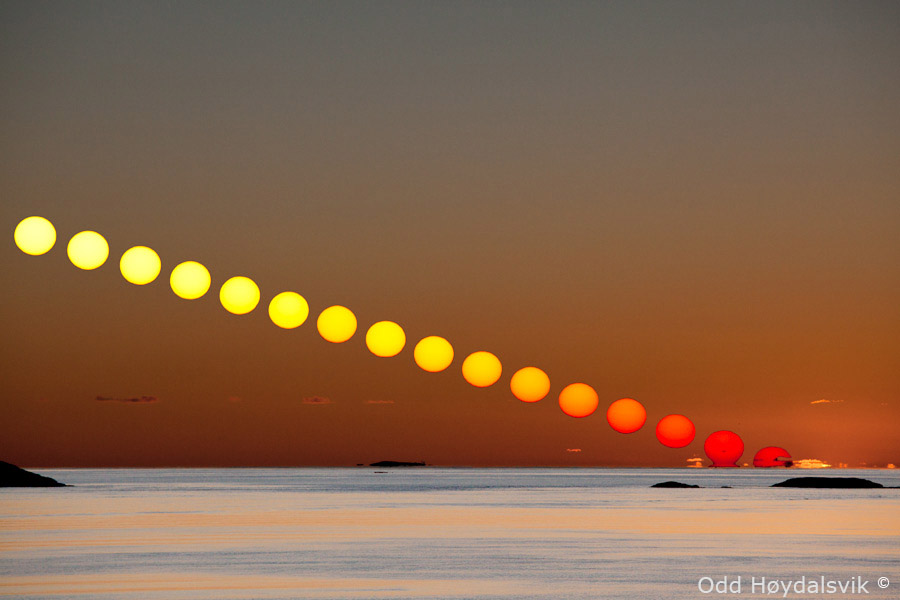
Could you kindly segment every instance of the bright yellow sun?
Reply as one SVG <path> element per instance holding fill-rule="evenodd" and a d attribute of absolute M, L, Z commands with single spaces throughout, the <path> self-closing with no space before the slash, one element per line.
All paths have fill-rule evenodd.
<path fill-rule="evenodd" d="M 211 283 L 211 279 L 210 274 L 206 267 L 199 263 L 194 261 L 186 261 L 176 266 L 173 270 L 170 276 L 170 284 L 173 292 L 181 298 L 190 300 L 199 298 L 206 294 L 210 287 Z"/>
<path fill-rule="evenodd" d="M 317 327 L 320 334 L 324 339 L 333 343 L 341 343 L 347 341 L 355 334 L 357 327 L 357 320 L 352 311 L 345 307 L 337 305 L 326 308 L 319 316 L 317 320 Z"/>
<path fill-rule="evenodd" d="M 131 283 L 138 285 L 144 285 L 150 283 L 156 279 L 161 270 L 161 262 L 157 253 L 153 250 L 145 246 L 136 246 L 127 250 L 122 256 L 120 260 L 120 270 L 124 278 Z"/>
<path fill-rule="evenodd" d="M 255 282 L 248 278 L 243 276 L 236 276 L 227 280 L 220 288 L 220 301 L 224 308 L 233 314 L 240 315 L 246 314 L 255 309 L 260 299 L 260 291 Z"/>
<path fill-rule="evenodd" d="M 270 301 L 268 309 L 270 319 L 278 326 L 285 329 L 291 329 L 301 326 L 306 320 L 309 313 L 309 309 L 307 301 L 300 295 L 294 292 L 287 291 L 278 294 Z"/>
<path fill-rule="evenodd" d="M 549 378 L 543 370 L 535 367 L 526 367 L 516 371 L 510 382 L 510 387 L 512 392 L 516 398 L 524 402 L 536 402 L 541 400 L 549 393 L 550 387 L 550 383 Z"/>
<path fill-rule="evenodd" d="M 424 370 L 433 373 L 445 370 L 452 362 L 454 354 L 451 344 L 444 338 L 437 336 L 429 336 L 419 341 L 414 349 L 414 359 L 417 365 Z"/>
<path fill-rule="evenodd" d="M 107 241 L 99 233 L 92 231 L 83 231 L 78 233 L 70 239 L 67 248 L 67 253 L 70 260 L 74 265 L 84 270 L 93 270 L 103 265 L 107 260 L 109 253 L 109 247 Z"/>
<path fill-rule="evenodd" d="M 478 387 L 489 387 L 498 381 L 502 372 L 502 366 L 500 361 L 494 354 L 484 351 L 478 351 L 467 356 L 462 365 L 462 372 L 466 381 L 472 385 Z"/>
<path fill-rule="evenodd" d="M 372 325 L 368 330 L 366 336 L 366 344 L 371 353 L 379 357 L 393 357 L 400 353 L 404 347 L 406 342 L 406 337 L 404 331 L 397 323 L 390 321 L 381 321 Z"/>
<path fill-rule="evenodd" d="M 54 246 L 56 239 L 56 230 L 50 221 L 42 217 L 36 216 L 32 216 L 22 220 L 17 226 L 14 233 L 15 242 L 18 248 L 23 252 L 30 255 L 41 255 L 46 253 Z"/>

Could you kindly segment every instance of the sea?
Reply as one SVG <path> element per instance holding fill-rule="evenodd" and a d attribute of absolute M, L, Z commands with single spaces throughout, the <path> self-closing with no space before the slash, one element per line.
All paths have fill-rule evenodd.
<path fill-rule="evenodd" d="M 461 599 L 546 600 L 746 598 L 900 598 L 900 489 L 839 490 L 770 488 L 790 476 L 858 476 L 889 486 L 900 486 L 900 470 L 501 468 L 356 468 L 124 469 L 37 469 L 71 488 L 0 489 L 0 597 L 30 599 L 130 599 L 155 600 L 262 599 Z M 700 485 L 700 489 L 659 489 L 650 485 L 670 480 Z"/>

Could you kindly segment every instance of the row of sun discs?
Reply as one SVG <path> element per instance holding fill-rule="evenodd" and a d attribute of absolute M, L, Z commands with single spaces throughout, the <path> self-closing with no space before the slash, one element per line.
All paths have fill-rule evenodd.
<path fill-rule="evenodd" d="M 158 254 L 147 246 L 135 246 L 125 251 L 118 262 L 122 276 L 133 285 L 145 285 L 155 281 L 161 273 L 162 263 Z M 68 259 L 78 268 L 91 271 L 105 264 L 109 256 L 109 245 L 103 236 L 93 231 L 82 231 L 71 238 L 67 246 Z M 208 268 L 195 261 L 187 261 L 174 266 L 169 278 L 171 288 L 177 296 L 189 300 L 201 298 L 209 291 L 212 281 Z M 50 252 L 56 241 L 56 232 L 52 223 L 43 217 L 31 216 L 20 222 L 14 234 L 16 244 L 25 254 L 40 255 Z M 260 289 L 254 281 L 244 276 L 235 276 L 225 281 L 219 289 L 219 301 L 228 312 L 238 315 L 248 314 L 258 306 L 261 298 Z M 268 314 L 274 324 L 286 330 L 300 327 L 309 317 L 309 306 L 304 297 L 294 291 L 284 291 L 273 297 L 268 306 Z M 393 321 L 379 321 L 367 329 L 365 340 L 369 352 L 379 357 L 395 357 L 406 347 L 406 335 L 401 326 Z M 322 338 L 333 343 L 342 343 L 352 338 L 358 327 L 356 316 L 347 307 L 336 305 L 324 309 L 317 318 L 317 329 Z M 427 336 L 416 344 L 413 353 L 416 364 L 423 370 L 433 373 L 444 371 L 453 362 L 454 350 L 449 341 L 439 336 Z M 462 375 L 474 387 L 490 387 L 500 379 L 502 371 L 501 361 L 491 352 L 477 351 L 467 356 L 462 365 Z M 530 403 L 542 400 L 550 392 L 550 379 L 544 371 L 529 365 L 515 372 L 510 381 L 510 389 L 517 399 Z M 593 414 L 599 406 L 599 395 L 586 383 L 571 383 L 559 393 L 559 407 L 569 416 L 581 418 Z M 612 428 L 621 433 L 632 433 L 643 427 L 647 416 L 644 406 L 634 399 L 626 398 L 612 402 L 607 411 L 607 420 Z M 687 417 L 678 414 L 665 416 L 657 425 L 656 436 L 662 444 L 675 448 L 685 447 L 694 439 L 695 427 Z"/>

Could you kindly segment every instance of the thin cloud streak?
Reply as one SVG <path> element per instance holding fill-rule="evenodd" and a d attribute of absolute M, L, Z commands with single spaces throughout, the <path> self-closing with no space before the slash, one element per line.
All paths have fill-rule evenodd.
<path fill-rule="evenodd" d="M 302 404 L 309 405 L 327 405 L 332 403 L 332 400 L 330 398 L 318 396 L 313 396 L 309 397 L 304 397 L 302 400 Z"/>
<path fill-rule="evenodd" d="M 154 396 L 126 397 L 128 398 L 116 397 L 106 397 L 97 395 L 95 400 L 99 402 L 111 402 L 131 404 L 146 404 L 159 402 L 158 397 Z"/>

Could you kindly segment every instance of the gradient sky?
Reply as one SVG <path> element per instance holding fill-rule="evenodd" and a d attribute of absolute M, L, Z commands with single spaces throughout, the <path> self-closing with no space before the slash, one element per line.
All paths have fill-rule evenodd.
<path fill-rule="evenodd" d="M 764 445 L 782 445 L 796 457 L 868 465 L 900 462 L 900 5 L 895 2 L 439 3 L 363 2 L 53 3 L 4 1 L 0 6 L 0 402 L 0 459 L 28 466 L 349 465 L 383 459 L 420 460 L 443 465 L 685 465 L 713 430 L 734 429 L 747 443 L 743 463 Z M 57 225 L 58 245 L 44 257 L 25 256 L 12 243 L 15 224 L 29 215 L 42 215 Z M 64 255 L 69 236 L 93 228 L 110 240 L 111 260 L 98 271 L 79 271 Z M 138 243 L 155 248 L 163 259 L 163 275 L 149 286 L 132 286 L 118 274 L 118 256 Z M 213 290 L 199 301 L 179 300 L 168 287 L 168 271 L 182 260 L 199 260 L 213 272 Z M 260 285 L 264 302 L 249 316 L 231 316 L 218 303 L 217 286 L 233 275 L 248 275 Z M 282 331 L 269 322 L 264 305 L 282 290 L 296 290 L 310 301 L 311 319 L 296 331 Z M 357 336 L 342 345 L 324 342 L 314 328 L 317 312 L 334 303 L 349 306 L 361 321 Z M 396 359 L 376 359 L 363 345 L 367 325 L 387 318 L 405 327 L 410 344 Z M 424 373 L 411 360 L 414 341 L 432 333 L 450 339 L 457 359 L 443 374 Z M 490 350 L 504 362 L 504 377 L 492 388 L 475 389 L 460 376 L 461 358 L 475 350 Z M 551 375 L 551 395 L 533 406 L 517 401 L 507 387 L 512 372 L 531 364 Z M 648 425 L 632 436 L 614 433 L 603 418 L 608 403 L 632 396 L 648 407 Z M 602 401 L 597 413 L 582 420 L 563 415 L 555 400 L 562 387 L 578 380 L 594 385 Z M 655 421 L 669 413 L 684 413 L 697 423 L 698 437 L 687 449 L 666 449 L 654 439 Z M 97 401 L 145 396 L 156 402 Z"/>

